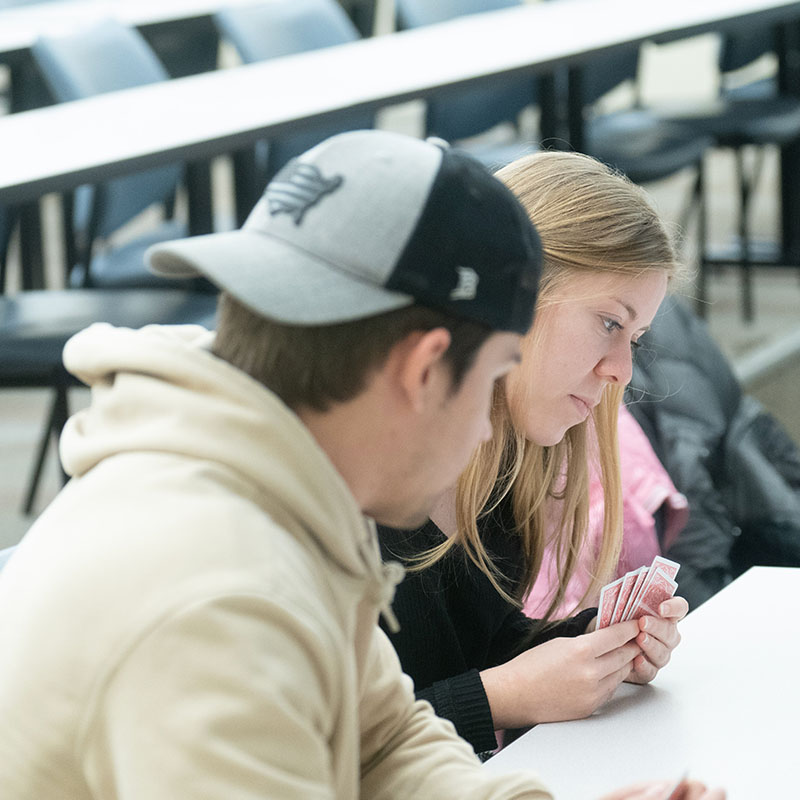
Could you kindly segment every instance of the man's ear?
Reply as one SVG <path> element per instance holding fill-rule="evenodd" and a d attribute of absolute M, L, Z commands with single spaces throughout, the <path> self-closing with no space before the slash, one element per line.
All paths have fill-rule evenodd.
<path fill-rule="evenodd" d="M 411 335 L 403 343 L 397 374 L 401 390 L 415 412 L 421 412 L 433 397 L 442 397 L 443 389 L 449 391 L 451 378 L 449 369 L 444 362 L 444 356 L 451 343 L 451 334 L 447 329 L 440 327 L 424 332 L 419 332 Z"/>

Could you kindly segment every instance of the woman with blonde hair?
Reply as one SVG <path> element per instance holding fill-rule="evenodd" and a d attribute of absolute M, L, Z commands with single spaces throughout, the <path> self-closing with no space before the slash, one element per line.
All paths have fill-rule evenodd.
<path fill-rule="evenodd" d="M 539 232 L 545 253 L 535 323 L 523 342 L 522 364 L 496 387 L 492 414 L 493 436 L 479 447 L 457 485 L 442 498 L 425 527 L 413 532 L 380 529 L 384 559 L 400 559 L 410 570 L 398 589 L 394 607 L 402 628 L 392 638 L 404 668 L 415 680 L 418 696 L 428 699 L 479 752 L 494 748 L 494 731 L 586 716 L 607 700 L 623 680 L 646 683 L 666 664 L 679 639 L 676 623 L 689 608 L 681 597 L 664 602 L 659 617 L 646 617 L 594 631 L 594 607 L 562 622 L 550 619 L 578 565 L 588 530 L 590 463 L 595 463 L 603 484 L 605 509 L 601 542 L 582 604 L 595 598 L 616 567 L 622 534 L 620 473 L 616 424 L 621 398 L 632 371 L 632 352 L 680 270 L 669 236 L 643 189 L 592 158 L 575 153 L 541 152 L 514 161 L 497 174 L 522 201 Z M 530 621 L 519 608 L 536 580 L 546 548 L 555 554 L 559 582 L 543 620 Z"/>

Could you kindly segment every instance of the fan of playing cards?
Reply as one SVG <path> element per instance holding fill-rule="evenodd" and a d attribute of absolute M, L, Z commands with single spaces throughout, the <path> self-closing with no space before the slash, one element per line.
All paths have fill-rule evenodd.
<path fill-rule="evenodd" d="M 656 556 L 649 567 L 643 566 L 604 586 L 600 594 L 599 607 L 596 628 L 600 629 L 616 623 L 649 615 L 657 616 L 660 604 L 674 595 L 678 585 L 674 579 L 679 569 L 679 564 L 661 556 Z"/>

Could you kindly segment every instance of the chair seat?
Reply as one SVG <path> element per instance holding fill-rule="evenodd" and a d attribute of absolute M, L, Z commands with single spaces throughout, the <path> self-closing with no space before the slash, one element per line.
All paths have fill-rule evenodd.
<path fill-rule="evenodd" d="M 94 288 L 116 289 L 131 288 L 156 288 L 165 286 L 165 280 L 148 270 L 145 263 L 144 254 L 149 246 L 174 239 L 182 238 L 187 235 L 186 225 L 176 220 L 166 220 L 157 227 L 125 244 L 108 248 L 99 252 L 92 258 L 89 285 Z M 69 281 L 72 288 L 80 288 L 84 286 L 84 264 L 76 264 L 70 272 Z M 189 288 L 189 282 L 182 282 L 177 285 L 181 288 Z M 170 287 L 176 287 L 175 283 L 169 281 Z"/>
<path fill-rule="evenodd" d="M 778 92 L 777 82 L 775 78 L 771 77 L 767 77 L 737 86 L 724 89 L 722 96 L 729 101 L 753 99 L 764 99 L 777 96 Z"/>
<path fill-rule="evenodd" d="M 209 293 L 191 292 L 181 289 L 91 290 L 48 290 L 24 292 L 11 296 L 0 297 L 0 383 L 4 386 L 41 386 L 60 376 L 66 378 L 61 362 L 63 346 L 71 336 L 95 322 L 107 322 L 119 327 L 138 328 L 150 323 L 178 324 L 196 323 L 213 329 L 216 310 L 216 295 Z"/>
<path fill-rule="evenodd" d="M 800 136 L 800 97 L 780 96 L 753 91 L 733 93 L 722 102 L 718 102 L 708 108 L 694 109 L 668 119 L 669 122 L 687 126 L 701 134 L 711 136 L 718 146 L 739 147 L 750 144 L 759 145 L 773 144 L 780 145 L 787 143 Z"/>
<path fill-rule="evenodd" d="M 779 96 L 761 100 L 753 99 L 736 100 L 730 104 L 729 119 L 725 120 L 730 126 L 726 131 L 722 131 L 717 138 L 720 143 L 735 146 L 746 144 L 756 144 L 761 145 L 772 144 L 781 145 L 787 143 L 800 136 L 800 99 L 788 96 Z"/>
<path fill-rule="evenodd" d="M 587 125 L 588 152 L 624 173 L 635 183 L 644 183 L 667 177 L 686 167 L 698 164 L 704 153 L 713 143 L 711 136 L 699 136 L 690 127 L 667 121 L 647 110 L 635 110 L 609 114 L 590 120 Z"/>

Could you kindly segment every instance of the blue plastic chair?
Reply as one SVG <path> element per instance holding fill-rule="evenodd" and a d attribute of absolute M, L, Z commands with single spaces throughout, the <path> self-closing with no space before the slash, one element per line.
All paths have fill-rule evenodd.
<path fill-rule="evenodd" d="M 150 323 L 171 324 L 199 324 L 213 329 L 216 310 L 216 296 L 208 292 L 198 292 L 171 286 L 166 288 L 124 289 L 81 289 L 24 291 L 12 296 L 0 296 L 0 388 L 49 388 L 53 390 L 51 407 L 42 432 L 33 469 L 23 504 L 23 513 L 31 513 L 43 465 L 52 439 L 57 440 L 68 415 L 68 389 L 78 383 L 65 369 L 62 362 L 63 346 L 71 336 L 95 322 L 103 321 L 119 327 L 139 328 Z"/>
<path fill-rule="evenodd" d="M 74 194 L 69 222 L 68 253 L 70 261 L 69 284 L 74 287 L 118 288 L 162 285 L 162 280 L 146 271 L 142 254 L 151 243 L 186 236 L 186 226 L 174 219 L 166 219 L 154 230 L 122 247 L 109 246 L 109 238 L 143 211 L 157 204 L 169 210 L 182 177 L 182 165 L 176 164 L 129 175 L 100 184 L 81 187 Z M 113 20 L 108 20 L 66 35 L 41 37 L 32 46 L 32 57 L 56 100 L 62 102 L 167 80 L 168 74 L 139 32 Z"/>
<path fill-rule="evenodd" d="M 215 21 L 223 38 L 232 44 L 244 63 L 252 63 L 356 41 L 360 38 L 359 31 L 336 0 L 269 0 L 257 4 L 225 7 L 215 14 Z M 291 133 L 275 136 L 235 156 L 238 223 L 242 223 L 270 178 L 289 160 L 330 136 L 346 130 L 372 128 L 375 122 L 374 112 L 348 110 L 322 122 L 310 121 Z"/>
<path fill-rule="evenodd" d="M 598 101 L 610 91 L 626 81 L 636 83 L 639 63 L 639 45 L 594 57 L 580 70 L 584 120 L 584 137 L 581 143 L 572 142 L 584 152 L 597 158 L 624 173 L 635 183 L 643 184 L 663 179 L 690 167 L 697 171 L 699 186 L 702 186 L 702 158 L 713 142 L 711 137 L 674 121 L 665 120 L 654 111 L 639 105 L 611 113 L 597 112 Z"/>
<path fill-rule="evenodd" d="M 640 49 L 638 44 L 594 56 L 560 76 L 560 86 L 567 87 L 571 96 L 570 114 L 580 113 L 581 140 L 567 136 L 572 147 L 596 158 L 628 176 L 636 184 L 645 184 L 664 179 L 685 170 L 693 170 L 696 176 L 690 209 L 697 210 L 698 237 L 702 250 L 706 237 L 706 217 L 703 187 L 703 160 L 714 139 L 706 133 L 679 121 L 666 119 L 655 110 L 642 106 L 637 93 L 632 107 L 612 112 L 604 112 L 600 101 L 609 92 L 628 81 L 637 89 Z M 575 97 L 580 97 L 580 108 L 576 105 Z"/>
<path fill-rule="evenodd" d="M 697 166 L 711 140 L 677 124 L 668 124 L 642 108 L 611 115 L 597 115 L 593 108 L 599 98 L 624 81 L 636 78 L 639 47 L 631 47 L 592 59 L 589 68 L 578 70 L 558 70 L 554 77 L 554 91 L 562 100 L 569 81 L 573 86 L 579 79 L 584 115 L 584 140 L 571 144 L 627 174 L 634 182 L 643 183 L 663 178 L 689 166 Z M 515 122 L 523 108 L 538 102 L 536 78 L 511 78 L 482 87 L 461 89 L 451 97 L 430 99 L 427 108 L 427 132 L 452 142 L 483 132 L 502 122 Z M 416 27 L 457 17 L 521 5 L 523 0 L 444 0 L 434 3 L 423 0 L 396 0 L 399 27 Z M 522 154 L 536 149 L 538 143 L 517 140 L 510 144 L 468 147 L 474 154 L 491 167 L 501 166 Z"/>
<path fill-rule="evenodd" d="M 359 32 L 336 0 L 266 0 L 257 4 L 224 7 L 216 13 L 215 19 L 222 35 L 232 43 L 245 63 L 251 63 L 354 41 L 360 38 Z"/>
<path fill-rule="evenodd" d="M 735 155 L 739 202 L 737 213 L 738 245 L 730 255 L 711 255 L 705 247 L 701 255 L 698 312 L 703 316 L 707 303 L 707 274 L 712 267 L 722 265 L 738 266 L 741 280 L 740 299 L 742 316 L 747 322 L 754 318 L 753 268 L 757 266 L 777 266 L 784 255 L 797 259 L 800 254 L 772 254 L 758 255 L 750 234 L 749 221 L 752 199 L 761 171 L 766 145 L 785 146 L 800 140 L 800 97 L 782 91 L 775 76 L 728 88 L 728 75 L 749 65 L 764 55 L 776 52 L 778 45 L 775 28 L 769 27 L 752 27 L 747 30 L 724 36 L 719 50 L 720 94 L 714 109 L 706 113 L 689 113 L 680 117 L 681 124 L 690 125 L 701 134 L 712 136 L 715 147 L 731 149 Z M 752 169 L 748 170 L 745 160 L 745 150 L 749 147 L 757 147 L 758 157 Z M 792 210 L 783 208 L 784 215 Z"/>
<path fill-rule="evenodd" d="M 504 79 L 501 83 L 496 80 L 480 85 L 454 89 L 426 100 L 425 130 L 427 135 L 438 137 L 464 148 L 492 169 L 501 167 L 520 156 L 537 149 L 537 143 L 525 139 L 520 130 L 519 120 L 522 110 L 537 105 L 539 95 L 536 76 Z M 428 0 L 396 0 L 397 29 L 410 29 L 438 23 L 462 16 L 515 7 L 523 4 L 522 0 L 441 0 L 435 3 Z M 465 141 L 496 128 L 503 123 L 509 123 L 514 133 L 511 141 Z"/>

